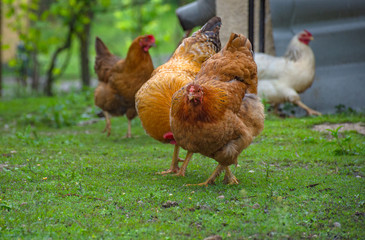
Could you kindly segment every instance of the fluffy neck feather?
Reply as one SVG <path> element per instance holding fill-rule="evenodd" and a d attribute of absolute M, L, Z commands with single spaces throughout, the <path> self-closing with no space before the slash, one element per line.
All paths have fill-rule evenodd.
<path fill-rule="evenodd" d="M 139 43 L 134 41 L 131 45 L 128 51 L 127 55 L 125 59 L 125 63 L 126 67 L 134 67 L 139 64 L 140 64 L 141 61 L 150 61 L 152 62 L 149 52 L 145 52 L 139 44 Z"/>
<path fill-rule="evenodd" d="M 209 58 L 216 53 L 216 49 L 215 45 L 207 39 L 207 41 L 198 41 L 195 39 L 185 39 L 182 44 L 178 47 L 171 59 L 180 58 L 182 58 L 189 61 L 194 61 L 200 64 L 201 64 Z"/>
<path fill-rule="evenodd" d="M 285 58 L 295 62 L 302 58 L 306 53 L 312 52 L 311 48 L 307 45 L 299 41 L 297 37 L 296 37 L 292 39 L 292 40 L 288 47 L 288 48 L 285 54 Z"/>
<path fill-rule="evenodd" d="M 227 94 L 223 90 L 215 88 L 206 87 L 202 87 L 204 95 L 201 104 L 194 104 L 189 101 L 186 93 L 183 94 L 178 104 L 177 108 L 176 117 L 185 122 L 189 124 L 199 122 L 214 122 L 222 118 L 226 107 L 225 107 L 227 100 Z"/>

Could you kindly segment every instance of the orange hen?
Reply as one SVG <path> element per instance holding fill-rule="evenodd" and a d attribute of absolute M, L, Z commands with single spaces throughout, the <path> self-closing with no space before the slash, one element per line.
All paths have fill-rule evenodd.
<path fill-rule="evenodd" d="M 171 104 L 172 95 L 179 89 L 187 83 L 193 80 L 200 69 L 203 62 L 220 50 L 219 30 L 221 25 L 221 21 L 219 17 L 214 17 L 205 24 L 201 29 L 194 33 L 191 37 L 184 39 L 168 62 L 160 66 L 152 73 L 152 77 L 143 85 L 136 95 L 136 107 L 143 126 L 146 131 L 150 136 L 159 141 L 165 143 L 170 143 L 174 144 L 174 138 L 171 132 L 169 115 Z M 178 172 L 178 160 L 179 146 L 175 145 L 173 157 L 170 169 L 162 173 Z M 188 152 L 186 158 L 190 159 L 192 154 Z M 180 172 L 179 175 L 185 175 Z"/>
<path fill-rule="evenodd" d="M 155 39 L 152 35 L 138 36 L 132 43 L 125 59 L 121 59 L 113 55 L 99 38 L 96 38 L 96 42 L 95 44 L 97 56 L 96 56 L 94 69 L 98 76 L 99 82 L 94 94 L 95 105 L 96 105 L 102 109 L 106 120 L 105 132 L 106 130 L 109 137 L 111 129 L 110 115 L 115 116 L 121 116 L 126 114 L 128 121 L 128 129 L 126 137 L 131 138 L 131 121 L 137 114 L 135 108 L 135 94 L 140 88 L 150 77 L 154 69 L 152 60 L 149 53 L 149 48 L 155 45 Z"/>
<path fill-rule="evenodd" d="M 247 38 L 242 35 L 233 33 L 225 48 L 204 63 L 201 70 L 194 81 L 186 85 L 173 95 L 171 113 L 171 128 L 178 145 L 192 153 L 200 153 L 216 160 L 219 164 L 208 180 L 198 185 L 205 185 L 212 184 L 222 171 L 225 171 L 224 183 L 235 184 L 239 182 L 229 169 L 229 165 L 236 164 L 239 154 L 250 145 L 254 138 L 262 131 L 264 124 L 264 109 L 260 100 L 257 96 L 257 68 L 252 55 L 251 44 Z M 185 168 L 189 162 L 185 161 L 181 169 Z"/>

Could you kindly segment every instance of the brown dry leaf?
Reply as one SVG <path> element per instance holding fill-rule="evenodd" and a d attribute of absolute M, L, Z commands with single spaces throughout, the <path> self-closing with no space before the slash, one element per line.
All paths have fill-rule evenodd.
<path fill-rule="evenodd" d="M 167 208 L 174 207 L 180 205 L 175 201 L 171 201 L 169 200 L 164 203 L 162 205 L 163 208 Z"/>

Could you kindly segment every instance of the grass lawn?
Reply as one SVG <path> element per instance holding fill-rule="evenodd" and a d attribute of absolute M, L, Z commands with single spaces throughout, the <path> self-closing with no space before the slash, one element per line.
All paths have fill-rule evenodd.
<path fill-rule="evenodd" d="M 187 183 L 198 183 L 207 179 L 217 165 L 214 160 L 196 154 L 188 167 L 186 177 L 162 176 L 154 173 L 169 168 L 174 146 L 161 144 L 145 134 L 138 118 L 133 120 L 132 139 L 124 139 L 128 123 L 125 117 L 112 119 L 112 135 L 108 137 L 102 133 L 105 123 L 102 119 L 93 124 L 77 124 L 90 120 L 98 110 L 93 106 L 92 91 L 49 98 L 24 98 L 0 102 L 0 239 L 86 239 L 90 238 L 105 239 L 202 239 L 217 234 L 226 239 L 295 239 L 306 238 L 329 239 L 365 239 L 365 137 L 355 132 L 342 132 L 336 140 L 329 132 L 318 132 L 310 129 L 316 124 L 325 123 L 365 122 L 365 115 L 352 113 L 314 117 L 280 119 L 268 114 L 263 133 L 239 156 L 239 165 L 230 167 L 240 181 L 240 185 L 228 186 L 222 183 L 222 177 L 217 180 L 215 185 L 207 187 L 186 187 Z"/>

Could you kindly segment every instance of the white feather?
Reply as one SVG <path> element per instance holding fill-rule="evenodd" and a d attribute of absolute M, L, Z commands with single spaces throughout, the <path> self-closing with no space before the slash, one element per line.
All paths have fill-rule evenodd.
<path fill-rule="evenodd" d="M 280 57 L 276 57 L 261 53 L 255 53 L 255 59 L 258 70 L 258 93 L 260 97 L 265 99 L 274 104 L 281 103 L 288 101 L 293 101 L 300 98 L 298 94 L 304 91 L 311 86 L 315 76 L 315 58 L 312 50 L 308 45 L 304 44 L 298 40 L 298 35 L 294 36 L 287 49 L 285 56 Z"/>

